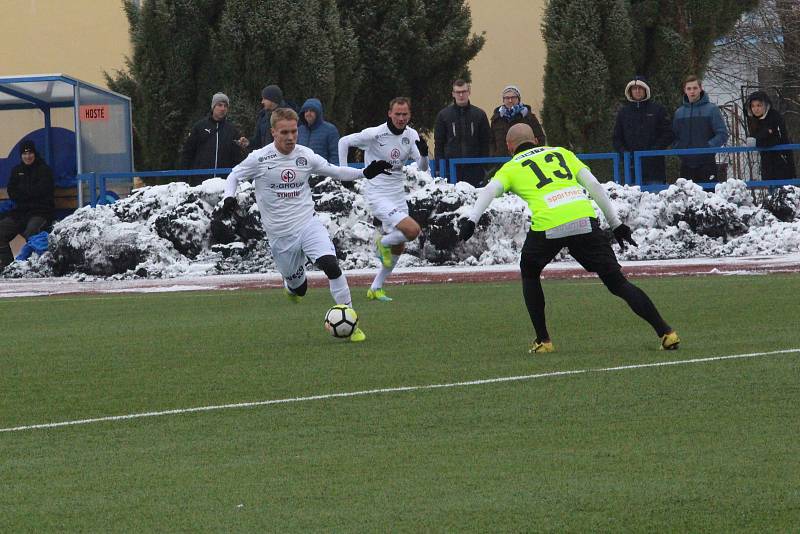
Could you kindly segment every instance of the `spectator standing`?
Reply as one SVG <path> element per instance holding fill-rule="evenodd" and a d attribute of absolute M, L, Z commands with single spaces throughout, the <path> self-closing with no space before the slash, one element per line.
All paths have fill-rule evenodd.
<path fill-rule="evenodd" d="M 14 209 L 6 213 L 0 221 L 0 270 L 11 263 L 13 259 L 10 243 L 16 235 L 20 234 L 27 239 L 47 228 L 54 218 L 54 181 L 52 169 L 39 157 L 33 140 L 24 140 L 20 146 L 21 163 L 12 168 L 8 182 L 7 191 L 9 198 L 15 202 Z"/>
<path fill-rule="evenodd" d="M 435 153 L 436 159 L 468 158 L 488 157 L 489 153 L 490 126 L 486 113 L 480 108 L 472 105 L 470 101 L 471 87 L 465 80 L 459 79 L 453 83 L 452 92 L 454 103 L 446 107 L 439 112 L 436 119 L 434 131 Z M 485 177 L 484 167 L 480 165 L 463 165 L 457 171 L 458 181 L 465 181 L 476 187 L 481 185 Z"/>
<path fill-rule="evenodd" d="M 510 156 L 506 144 L 506 135 L 510 127 L 515 124 L 524 123 L 530 126 L 536 138 L 536 146 L 546 146 L 546 136 L 536 116 L 529 105 L 521 103 L 521 93 L 518 87 L 514 85 L 508 85 L 503 90 L 501 94 L 503 104 L 493 112 L 490 125 L 490 155 L 495 156 Z"/>
<path fill-rule="evenodd" d="M 683 86 L 683 103 L 676 111 L 673 120 L 673 131 L 675 138 L 673 145 L 675 149 L 722 147 L 728 139 L 728 132 L 720 111 L 716 105 L 710 102 L 708 96 L 702 88 L 701 82 L 696 76 L 692 75 L 685 79 Z M 715 153 L 696 155 L 681 156 L 680 176 L 697 182 L 718 181 L 718 172 Z"/>
<path fill-rule="evenodd" d="M 248 143 L 246 138 L 241 137 L 239 129 L 227 119 L 230 102 L 228 97 L 222 93 L 215 93 L 211 101 L 211 112 L 208 116 L 194 124 L 182 149 L 182 169 L 189 169 L 229 168 L 239 163 L 244 158 L 244 150 Z M 190 176 L 188 181 L 191 186 L 198 185 L 203 181 L 203 175 Z"/>
<path fill-rule="evenodd" d="M 673 140 L 673 134 L 671 124 L 665 108 L 651 99 L 651 90 L 643 77 L 637 76 L 626 85 L 625 96 L 629 102 L 620 109 L 617 115 L 613 135 L 613 145 L 616 152 L 631 152 L 643 150 L 659 150 L 667 148 Z M 642 159 L 642 183 L 647 184 L 666 184 L 665 157 L 648 157 Z"/>
<path fill-rule="evenodd" d="M 767 147 L 792 143 L 785 125 L 784 117 L 772 107 L 770 99 L 764 91 L 756 91 L 749 96 L 745 107 L 748 118 L 747 122 L 749 135 L 747 142 L 748 146 Z M 785 179 L 792 179 L 796 177 L 796 173 L 793 155 L 791 151 L 760 152 L 762 180 Z"/>
<path fill-rule="evenodd" d="M 325 120 L 321 101 L 316 98 L 308 98 L 301 108 L 298 138 L 297 144 L 310 148 L 315 153 L 321 156 L 334 166 L 339 164 L 338 150 L 339 132 L 335 125 Z"/>
<path fill-rule="evenodd" d="M 267 85 L 262 90 L 262 100 L 261 98 L 262 109 L 258 115 L 253 136 L 249 140 L 249 147 L 251 151 L 264 147 L 273 141 L 273 137 L 271 131 L 270 118 L 272 113 L 275 109 L 288 107 L 284 99 L 283 93 L 279 86 L 275 85 Z"/>

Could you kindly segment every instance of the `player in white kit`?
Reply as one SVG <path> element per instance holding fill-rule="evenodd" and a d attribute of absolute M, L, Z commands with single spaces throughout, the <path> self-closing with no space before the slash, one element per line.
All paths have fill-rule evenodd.
<path fill-rule="evenodd" d="M 340 269 L 333 244 L 325 227 L 315 215 L 314 205 L 308 180 L 309 175 L 323 175 L 346 181 L 366 177 L 370 179 L 381 173 L 386 173 L 391 166 L 387 161 L 376 161 L 362 170 L 332 165 L 308 148 L 296 144 L 298 132 L 296 112 L 288 108 L 279 108 L 272 113 L 271 126 L 274 142 L 250 153 L 246 159 L 234 168 L 227 178 L 223 203 L 223 214 L 230 217 L 237 207 L 236 190 L 239 181 L 250 179 L 254 182 L 256 201 L 276 265 L 284 280 L 286 294 L 293 302 L 299 302 L 308 289 L 304 265 L 307 257 L 325 273 L 329 280 L 331 294 L 336 303 L 351 306 L 351 296 L 346 277 Z M 351 341 L 363 341 L 366 336 L 358 327 L 351 336 Z"/>
<path fill-rule="evenodd" d="M 391 173 L 378 176 L 363 187 L 365 199 L 374 218 L 381 222 L 376 240 L 376 254 L 381 260 L 381 267 L 367 293 L 367 299 L 385 302 L 391 301 L 383 289 L 383 284 L 394 268 L 405 247 L 405 243 L 416 239 L 421 230 L 417 222 L 409 216 L 405 190 L 405 176 L 401 168 L 409 158 L 416 161 L 420 170 L 425 171 L 429 166 L 427 145 L 413 128 L 407 126 L 411 115 L 409 98 L 399 97 L 390 101 L 387 122 L 341 138 L 338 147 L 340 165 L 346 165 L 349 147 L 356 147 L 364 150 L 364 162 L 368 165 L 375 161 L 383 160 L 391 163 Z"/>

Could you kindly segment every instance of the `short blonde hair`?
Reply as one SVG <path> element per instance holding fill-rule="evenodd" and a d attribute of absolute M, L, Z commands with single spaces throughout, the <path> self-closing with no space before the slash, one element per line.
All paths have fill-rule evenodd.
<path fill-rule="evenodd" d="M 293 120 L 297 122 L 299 119 L 297 113 L 293 109 L 289 108 L 277 108 L 272 112 L 270 120 L 270 125 L 273 129 L 277 123 L 282 120 Z"/>

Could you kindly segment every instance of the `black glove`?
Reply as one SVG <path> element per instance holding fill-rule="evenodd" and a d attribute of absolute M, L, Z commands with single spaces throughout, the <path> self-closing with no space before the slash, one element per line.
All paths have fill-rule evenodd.
<path fill-rule="evenodd" d="M 235 197 L 226 197 L 223 201 L 222 212 L 223 216 L 227 217 L 231 217 L 234 213 L 237 207 L 238 203 Z"/>
<path fill-rule="evenodd" d="M 459 220 L 459 239 L 463 241 L 467 241 L 473 236 L 475 229 L 475 223 L 468 218 L 464 218 Z"/>
<path fill-rule="evenodd" d="M 427 157 L 429 153 L 428 146 L 426 142 L 422 139 L 420 139 L 415 141 L 415 143 L 421 156 L 423 157 Z"/>
<path fill-rule="evenodd" d="M 625 251 L 625 241 L 629 242 L 632 246 L 637 246 L 637 244 L 632 238 L 632 233 L 630 228 L 626 224 L 621 224 L 613 230 L 613 233 L 618 242 L 621 251 Z"/>
<path fill-rule="evenodd" d="M 365 178 L 369 179 L 373 178 L 379 174 L 390 174 L 389 170 L 390 170 L 392 166 L 389 162 L 382 160 L 375 160 L 365 167 L 363 171 Z"/>

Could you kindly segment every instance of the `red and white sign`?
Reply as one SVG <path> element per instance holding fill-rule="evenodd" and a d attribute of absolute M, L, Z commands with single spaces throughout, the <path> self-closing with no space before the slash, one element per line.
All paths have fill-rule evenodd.
<path fill-rule="evenodd" d="M 107 121 L 109 120 L 109 105 L 81 105 L 79 109 L 80 122 Z"/>

